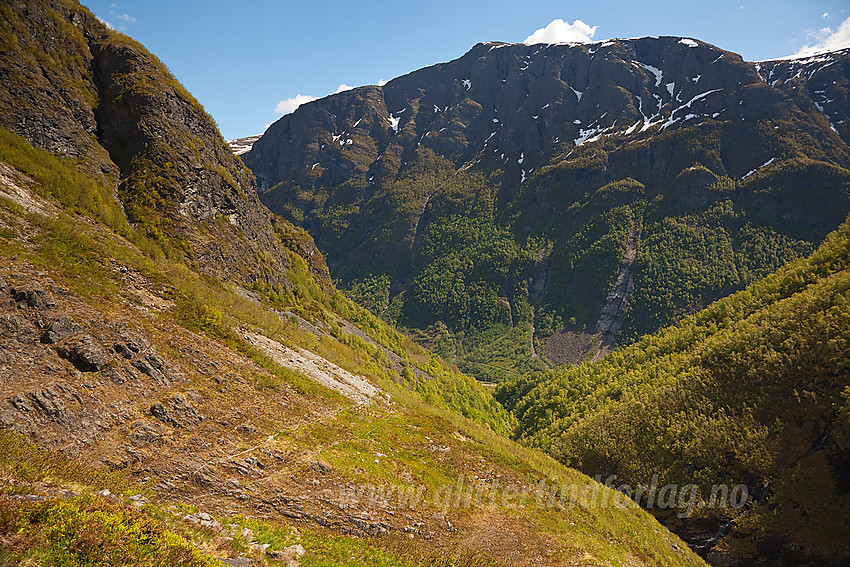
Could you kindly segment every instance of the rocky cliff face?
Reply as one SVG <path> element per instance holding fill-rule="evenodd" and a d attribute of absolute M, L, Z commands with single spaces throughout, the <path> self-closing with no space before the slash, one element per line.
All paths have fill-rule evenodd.
<path fill-rule="evenodd" d="M 758 62 L 755 67 L 767 83 L 782 90 L 794 98 L 800 105 L 811 109 L 812 105 L 828 120 L 831 128 L 837 132 L 845 143 L 850 143 L 850 102 L 848 90 L 850 86 L 850 48 L 838 51 L 805 58 Z"/>
<path fill-rule="evenodd" d="M 2 8 L 4 49 L 0 64 L 0 124 L 35 145 L 63 157 L 77 158 L 81 169 L 114 189 L 114 196 L 132 224 L 171 255 L 186 257 L 199 269 L 211 275 L 247 284 L 258 280 L 282 288 L 288 287 L 286 253 L 273 232 L 269 213 L 257 200 L 254 178 L 238 158 L 233 156 L 206 112 L 155 57 L 130 38 L 109 30 L 76 3 L 59 1 L 7 3 Z"/>
<path fill-rule="evenodd" d="M 495 154 L 516 181 L 547 162 L 558 147 L 576 146 L 611 135 L 635 141 L 711 120 L 726 122 L 802 117 L 794 102 L 771 87 L 784 82 L 774 78 L 768 86 L 755 68 L 737 55 L 694 40 L 667 37 L 617 41 L 585 45 L 548 45 L 480 44 L 456 61 L 419 70 L 380 87 L 357 88 L 307 105 L 274 124 L 245 158 L 259 177 L 261 194 L 282 181 L 299 185 L 331 187 L 347 182 L 379 185 L 414 158 L 418 147 L 430 148 L 459 167 L 484 156 L 479 152 Z M 816 127 L 812 130 L 823 144 L 830 138 Z"/>
<path fill-rule="evenodd" d="M 480 44 L 457 60 L 416 71 L 381 86 L 362 87 L 307 104 L 273 124 L 243 157 L 257 176 L 262 202 L 310 231 L 326 254 L 334 276 L 353 291 L 384 277 L 380 304 L 404 323 L 422 327 L 444 319 L 452 328 L 468 329 L 470 318 L 489 323 L 532 321 L 540 337 L 562 330 L 588 337 L 552 343 L 583 345 L 569 353 L 552 352 L 550 360 L 573 359 L 594 355 L 595 332 L 606 312 L 621 313 L 617 321 L 602 321 L 606 328 L 622 329 L 626 341 L 670 323 L 812 249 L 849 211 L 850 153 L 842 120 L 847 110 L 846 52 L 825 56 L 817 61 L 748 63 L 735 54 L 696 40 L 662 37 L 576 45 Z M 473 225 L 510 233 L 500 267 L 485 262 L 466 238 L 452 238 L 445 230 L 459 218 L 472 219 Z M 633 230 L 635 243 L 634 286 L 626 298 L 612 293 Z M 452 262 L 431 243 L 444 240 L 471 265 L 454 283 L 440 280 Z"/>

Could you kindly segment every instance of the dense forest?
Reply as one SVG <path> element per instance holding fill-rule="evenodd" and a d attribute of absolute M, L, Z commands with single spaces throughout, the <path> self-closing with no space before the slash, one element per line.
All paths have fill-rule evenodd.
<path fill-rule="evenodd" d="M 850 455 L 850 218 L 808 258 L 793 261 L 776 272 L 672 326 L 611 354 L 603 361 L 529 375 L 501 384 L 496 397 L 519 418 L 515 438 L 589 474 L 617 474 L 624 483 L 647 484 L 658 474 L 660 483 L 698 484 L 702 498 L 708 501 L 712 485 L 745 483 L 753 501 L 722 544 L 751 560 L 758 554 L 801 559 L 811 556 L 837 557 L 847 553 L 848 459 Z M 739 516 L 740 510 L 702 511 L 699 516 Z"/>

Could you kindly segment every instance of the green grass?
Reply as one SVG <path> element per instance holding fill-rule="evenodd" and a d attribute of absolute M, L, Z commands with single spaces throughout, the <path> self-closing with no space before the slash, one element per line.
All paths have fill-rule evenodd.
<path fill-rule="evenodd" d="M 0 447 L 4 448 L 0 454 L 0 468 L 16 480 L 15 484 L 3 486 L 2 491 L 7 494 L 14 493 L 24 493 L 36 484 L 46 481 L 68 482 L 94 486 L 120 493 L 136 494 L 143 489 L 122 471 L 110 471 L 68 457 L 62 453 L 37 446 L 26 438 L 5 430 L 0 430 Z"/>
<path fill-rule="evenodd" d="M 248 527 L 254 534 L 248 540 L 237 532 L 231 541 L 226 534 L 188 524 L 182 517 L 202 510 L 180 502 L 165 507 L 154 502 L 137 509 L 112 502 L 94 494 L 106 486 L 122 498 L 134 491 L 111 474 L 93 473 L 93 466 L 37 448 L 13 434 L 3 433 L 3 447 L 19 445 L 21 449 L 3 454 L 0 465 L 6 484 L 4 494 L 37 493 L 44 485 L 75 489 L 80 495 L 69 499 L 34 502 L 4 500 L 0 510 L 0 535 L 5 539 L 1 558 L 8 562 L 35 562 L 41 565 L 218 565 L 217 557 L 247 556 L 269 566 L 276 563 L 247 546 L 250 539 L 277 551 L 298 543 L 306 549 L 302 565 L 380 565 L 404 567 L 432 565 L 482 567 L 504 563 L 485 553 L 473 553 L 451 537 L 437 547 L 395 531 L 380 537 L 351 537 L 300 524 L 296 527 L 280 519 L 217 516 L 222 526 Z M 595 492 L 606 491 L 574 471 L 567 470 L 545 456 L 524 449 L 472 422 L 422 405 L 423 413 L 404 416 L 378 413 L 340 415 L 332 429 L 350 427 L 352 444 L 336 443 L 319 458 L 337 468 L 340 458 L 353 461 L 357 451 L 383 451 L 398 467 L 422 460 L 424 442 L 449 443 L 457 455 L 441 466 L 436 459 L 421 464 L 415 475 L 432 474 L 427 483 L 432 494 L 438 486 L 456 482 L 464 463 L 480 454 L 501 464 L 502 473 L 542 475 L 553 482 L 574 482 Z M 651 518 L 633 506 L 624 511 L 575 507 L 563 511 L 549 510 L 521 504 L 514 493 L 504 506 L 501 492 L 492 505 L 470 511 L 475 514 L 480 511 L 529 530 L 534 525 L 557 541 L 564 558 L 590 556 L 594 562 L 621 562 L 639 558 L 654 565 L 701 564 L 693 555 L 676 559 L 663 532 Z M 297 434 L 305 445 L 338 441 L 335 432 L 326 439 L 304 432 Z M 366 472 L 373 484 L 398 481 L 377 467 Z M 453 435 L 458 424 L 471 441 L 460 441 Z M 451 511 L 452 517 L 466 513 L 464 508 Z"/>
<path fill-rule="evenodd" d="M 4 509 L 0 517 L 0 531 L 4 536 L 4 550 L 0 554 L 5 562 L 31 562 L 45 567 L 130 565 L 137 566 L 221 566 L 221 562 L 205 555 L 184 539 L 144 513 L 119 506 L 107 504 L 94 497 L 79 497 L 69 501 L 51 500 Z"/>
<path fill-rule="evenodd" d="M 46 151 L 32 146 L 23 138 L 0 126 L 0 161 L 4 161 L 32 178 L 36 181 L 35 188 L 47 196 L 51 196 L 60 202 L 68 212 L 78 212 L 87 214 L 100 221 L 121 236 L 127 237 L 132 233 L 118 204 L 112 194 L 112 188 L 106 179 L 93 177 L 80 172 L 73 160 L 57 157 Z"/>

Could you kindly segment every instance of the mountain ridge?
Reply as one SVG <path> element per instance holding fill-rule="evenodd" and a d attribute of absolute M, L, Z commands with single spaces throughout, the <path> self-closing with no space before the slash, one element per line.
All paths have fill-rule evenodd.
<path fill-rule="evenodd" d="M 806 78 L 798 75 L 771 87 L 763 76 L 798 63 L 755 64 L 708 44 L 672 36 L 571 45 L 478 44 L 457 60 L 427 67 L 378 86 L 361 87 L 308 103 L 274 123 L 243 158 L 256 174 L 262 202 L 313 234 L 339 284 L 398 323 L 427 332 L 429 344 L 454 343 L 442 353 L 482 379 L 522 373 L 520 367 L 485 370 L 483 354 L 461 337 L 474 318 L 490 329 L 508 321 L 502 336 L 531 333 L 540 344 L 516 358 L 530 362 L 521 368 L 538 368 L 531 351 L 544 351 L 544 338 L 558 336 L 554 344 L 578 344 L 564 355 L 572 361 L 593 353 L 594 330 L 635 226 L 634 290 L 617 325 L 627 342 L 670 323 L 812 249 L 850 210 L 847 192 L 850 149 L 814 103 L 794 85 Z M 474 221 L 499 243 L 500 258 L 480 258 L 463 219 Z M 846 51 L 833 56 L 842 64 L 807 73 L 812 82 L 835 73 L 832 100 L 847 89 Z M 459 230 L 454 250 L 429 248 L 433 236 Z M 462 267 L 463 256 L 473 263 L 456 278 L 445 277 L 446 263 Z M 767 239 L 773 241 L 773 257 L 752 253 Z M 709 248 L 698 226 L 707 223 L 713 231 Z M 658 288 L 659 269 L 675 272 Z M 658 249 L 653 240 L 680 241 Z M 449 335 L 433 325 L 447 323 Z M 563 333 L 572 333 L 578 338 L 561 340 Z M 696 257 L 696 267 L 682 262 Z"/>
<path fill-rule="evenodd" d="M 273 234 L 270 217 L 256 199 L 254 176 L 232 155 L 211 118 L 158 59 L 131 38 L 106 29 L 92 14 L 71 2 L 58 1 L 47 4 L 6 3 L 3 8 L 4 28 L 3 88 L 0 92 L 0 124 L 30 141 L 33 145 L 80 160 L 79 166 L 101 184 L 100 206 L 112 209 L 110 223 L 127 222 L 116 218 L 126 215 L 128 221 L 169 256 L 187 255 L 200 270 L 248 284 L 257 280 L 283 287 L 289 286 L 286 276 L 287 257 Z M 195 222 L 205 223 L 204 232 L 195 229 Z M 258 259 L 266 255 L 265 271 Z M 44 35 L 49 33 L 53 39 L 46 42 Z"/>

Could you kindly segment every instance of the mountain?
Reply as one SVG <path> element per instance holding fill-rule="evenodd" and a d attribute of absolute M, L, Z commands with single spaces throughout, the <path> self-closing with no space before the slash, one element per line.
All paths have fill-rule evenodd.
<path fill-rule="evenodd" d="M 354 89 L 306 104 L 274 123 L 242 158 L 256 175 L 262 203 L 312 233 L 337 283 L 364 306 L 411 329 L 423 342 L 480 379 L 499 381 L 555 365 L 595 358 L 669 324 L 811 252 L 850 212 L 850 154 L 847 125 L 848 52 L 838 52 L 807 60 L 751 63 L 709 44 L 685 38 L 661 37 L 560 45 L 479 44 L 457 60 L 418 70 L 383 85 Z"/>
<path fill-rule="evenodd" d="M 250 150 L 255 142 L 259 139 L 261 135 L 252 136 L 226 141 L 235 155 L 239 156 Z"/>
<path fill-rule="evenodd" d="M 778 87 L 797 100 L 801 105 L 810 107 L 814 105 L 829 121 L 831 128 L 837 132 L 846 143 L 850 141 L 850 102 L 847 91 L 848 71 L 850 64 L 850 48 L 838 51 L 807 57 L 761 62 L 756 64 L 757 71 L 772 87 Z"/>
<path fill-rule="evenodd" d="M 744 484 L 752 500 L 745 509 L 691 507 L 692 515 L 660 509 L 658 517 L 716 565 L 746 565 L 760 563 L 775 565 L 843 565 L 850 557 L 848 542 L 850 487 L 847 474 L 850 455 L 850 235 L 850 217 L 810 257 L 793 262 L 744 290 L 718 301 L 699 313 L 611 354 L 603 361 L 532 375 L 502 384 L 497 396 L 519 419 L 516 437 L 589 474 L 619 475 L 618 483 L 649 484 L 657 474 L 657 485 L 695 483 L 708 503 L 713 485 Z"/>
<path fill-rule="evenodd" d="M 258 281 L 283 289 L 291 286 L 286 277 L 287 256 L 271 229 L 270 215 L 258 201 L 252 174 L 235 158 L 201 105 L 174 79 L 162 63 L 129 37 L 111 33 L 89 13 L 62 2 L 52 4 L 21 2 L 4 2 L 2 85 L 0 92 L 0 125 L 38 147 L 81 162 L 82 171 L 93 179 L 92 195 L 72 195 L 73 188 L 58 187 L 56 192 L 67 191 L 64 202 L 92 211 L 126 234 L 128 221 L 167 257 L 185 257 L 195 268 L 210 275 L 249 284 Z"/>
<path fill-rule="evenodd" d="M 203 109 L 157 59 L 131 38 L 110 30 L 83 7 L 69 0 L 26 0 L 0 4 L 0 356 L 0 561 L 5 565 L 380 565 L 561 565 L 566 564 L 703 565 L 703 561 L 647 513 L 599 483 L 503 436 L 516 422 L 487 389 L 352 302 L 333 287 L 325 261 L 308 232 L 269 212 L 258 200 L 253 176 L 230 150 Z"/>

